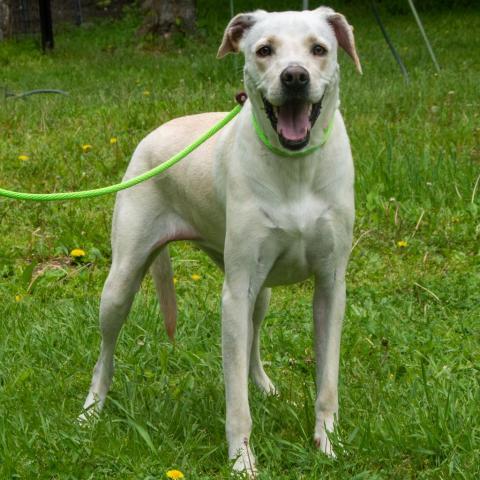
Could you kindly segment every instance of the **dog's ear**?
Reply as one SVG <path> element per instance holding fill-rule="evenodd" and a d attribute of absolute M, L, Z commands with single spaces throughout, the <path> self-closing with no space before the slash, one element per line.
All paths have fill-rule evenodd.
<path fill-rule="evenodd" d="M 343 48 L 348 55 L 352 58 L 359 73 L 362 74 L 362 68 L 355 46 L 354 31 L 353 27 L 349 24 L 344 15 L 336 12 L 334 10 L 327 7 L 321 7 L 317 9 L 326 15 L 326 19 L 332 28 L 334 32 L 339 46 Z"/>
<path fill-rule="evenodd" d="M 237 14 L 228 24 L 224 33 L 223 39 L 217 54 L 217 58 L 221 58 L 230 52 L 237 53 L 240 49 L 240 42 L 244 37 L 246 33 L 266 12 L 262 10 L 258 10 L 250 13 Z"/>

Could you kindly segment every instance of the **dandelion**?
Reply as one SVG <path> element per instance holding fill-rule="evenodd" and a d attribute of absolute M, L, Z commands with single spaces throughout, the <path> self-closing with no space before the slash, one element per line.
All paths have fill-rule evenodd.
<path fill-rule="evenodd" d="M 407 241 L 403 240 L 401 240 L 397 242 L 397 247 L 402 248 L 406 248 L 408 245 Z"/>
<path fill-rule="evenodd" d="M 85 257 L 86 253 L 83 249 L 78 248 L 74 248 L 76 249 L 71 250 L 70 255 L 72 257 L 75 259 L 79 259 L 83 257 Z"/>
<path fill-rule="evenodd" d="M 115 137 L 111 137 L 110 140 L 110 144 L 112 145 L 117 144 L 118 139 Z"/>
<path fill-rule="evenodd" d="M 82 148 L 83 153 L 87 153 L 92 149 L 92 145 L 90 144 L 83 144 L 81 148 Z"/>
<path fill-rule="evenodd" d="M 17 302 L 17 303 L 21 301 L 23 298 L 23 296 L 19 294 L 18 294 L 16 295 L 15 296 L 15 302 Z"/>
<path fill-rule="evenodd" d="M 146 90 L 144 90 L 143 93 L 144 96 L 148 96 L 150 95 L 150 91 Z"/>
<path fill-rule="evenodd" d="M 183 473 L 181 471 L 177 470 L 170 470 L 166 472 L 166 476 L 170 479 L 174 480 L 183 479 L 185 478 Z"/>
<path fill-rule="evenodd" d="M 26 161 L 29 160 L 29 156 L 24 154 L 22 154 L 18 156 L 18 160 L 22 161 Z"/>
<path fill-rule="evenodd" d="M 201 276 L 197 274 L 192 274 L 191 277 L 192 280 L 197 281 L 201 279 Z"/>

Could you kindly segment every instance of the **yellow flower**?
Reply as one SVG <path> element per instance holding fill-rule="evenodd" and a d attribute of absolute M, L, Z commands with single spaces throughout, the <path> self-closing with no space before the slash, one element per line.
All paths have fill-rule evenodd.
<path fill-rule="evenodd" d="M 18 160 L 22 161 L 26 161 L 29 160 L 29 156 L 24 154 L 22 154 L 18 156 Z"/>
<path fill-rule="evenodd" d="M 111 139 L 110 137 L 110 144 L 114 145 L 115 144 L 116 144 L 118 140 L 117 139 L 116 137 L 112 137 Z"/>
<path fill-rule="evenodd" d="M 166 476 L 170 479 L 176 480 L 185 478 L 183 473 L 181 471 L 177 470 L 170 470 L 166 472 Z"/>
<path fill-rule="evenodd" d="M 19 294 L 15 295 L 15 300 L 17 303 L 21 301 L 23 298 L 23 296 Z"/>
<path fill-rule="evenodd" d="M 192 280 L 197 281 L 201 279 L 201 276 L 197 274 L 192 274 L 191 277 Z"/>
<path fill-rule="evenodd" d="M 179 280 L 175 277 L 173 277 L 173 284 L 176 285 L 178 281 Z"/>
<path fill-rule="evenodd" d="M 144 96 L 148 96 L 150 95 L 150 91 L 146 90 L 144 90 L 143 93 Z"/>
<path fill-rule="evenodd" d="M 407 241 L 403 240 L 401 240 L 397 242 L 397 247 L 402 248 L 406 248 L 408 244 Z"/>
<path fill-rule="evenodd" d="M 81 146 L 83 152 L 86 153 L 88 152 L 92 149 L 92 145 L 88 144 L 83 144 L 82 147 Z"/>
<path fill-rule="evenodd" d="M 87 254 L 86 253 L 83 249 L 77 248 L 75 248 L 70 252 L 70 256 L 76 259 L 79 258 L 83 257 Z"/>

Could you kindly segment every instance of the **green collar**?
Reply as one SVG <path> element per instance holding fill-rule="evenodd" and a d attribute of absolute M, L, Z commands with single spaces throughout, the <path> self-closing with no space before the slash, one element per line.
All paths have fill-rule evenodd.
<path fill-rule="evenodd" d="M 334 119 L 333 115 L 327 127 L 323 131 L 323 138 L 319 144 L 303 149 L 299 151 L 290 151 L 283 149 L 278 148 L 273 145 L 269 140 L 259 125 L 255 116 L 252 111 L 252 119 L 254 128 L 259 138 L 268 149 L 274 153 L 281 156 L 290 157 L 298 157 L 307 155 L 311 153 L 321 147 L 327 142 L 331 135 L 333 129 Z"/>

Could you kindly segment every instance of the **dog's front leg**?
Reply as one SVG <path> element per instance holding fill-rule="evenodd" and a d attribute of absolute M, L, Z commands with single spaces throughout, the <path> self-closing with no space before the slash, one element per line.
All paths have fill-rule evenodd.
<path fill-rule="evenodd" d="M 316 279 L 313 305 L 314 327 L 314 337 L 316 360 L 316 373 L 317 395 L 315 407 L 316 423 L 314 439 L 318 448 L 329 456 L 335 457 L 328 435 L 334 428 L 334 423 L 338 414 L 338 384 L 339 362 L 341 331 L 345 306 L 345 284 L 344 273 L 343 269 L 334 273 L 330 279 Z"/>
<path fill-rule="evenodd" d="M 229 454 L 229 458 L 235 461 L 233 468 L 235 471 L 244 472 L 253 477 L 255 473 L 255 460 L 249 445 L 252 423 L 249 406 L 248 393 L 248 376 L 253 334 L 252 314 L 259 288 L 252 288 L 253 282 L 250 274 L 246 272 L 235 272 L 234 275 L 229 275 L 227 266 L 222 298 L 222 347 L 226 400 L 226 430 Z"/>

